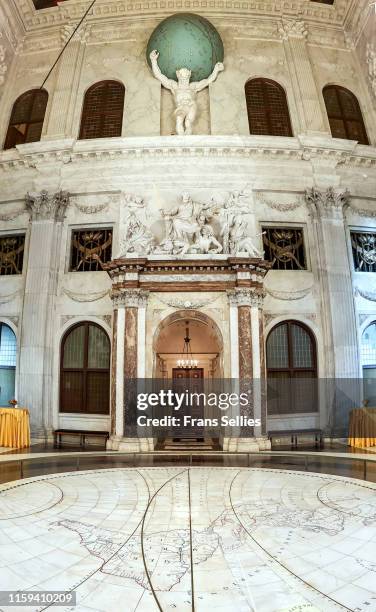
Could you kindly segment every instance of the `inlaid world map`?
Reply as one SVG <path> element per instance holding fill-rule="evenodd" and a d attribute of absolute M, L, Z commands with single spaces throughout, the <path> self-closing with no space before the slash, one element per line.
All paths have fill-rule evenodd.
<path fill-rule="evenodd" d="M 376 485 L 334 476 L 267 469 L 210 468 L 180 468 L 117 469 L 60 474 L 2 485 L 0 491 L 0 590 L 55 590 L 76 591 L 77 599 L 76 611 L 177 612 L 224 612 L 369 611 L 376 611 Z M 19 610 L 46 610 L 41 606 Z"/>

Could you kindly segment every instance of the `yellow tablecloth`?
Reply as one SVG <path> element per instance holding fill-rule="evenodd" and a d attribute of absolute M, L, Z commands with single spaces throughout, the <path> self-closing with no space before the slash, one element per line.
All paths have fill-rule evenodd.
<path fill-rule="evenodd" d="M 24 408 L 0 408 L 0 446 L 14 448 L 24 448 L 30 446 L 30 436 L 29 411 Z"/>
<path fill-rule="evenodd" d="M 360 408 L 358 409 L 353 409 L 350 413 L 348 444 L 353 447 L 364 448 L 371 447 L 376 445 L 376 408 Z"/>

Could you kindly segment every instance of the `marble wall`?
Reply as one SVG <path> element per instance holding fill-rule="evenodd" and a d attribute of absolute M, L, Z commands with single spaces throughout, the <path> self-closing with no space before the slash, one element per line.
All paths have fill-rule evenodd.
<path fill-rule="evenodd" d="M 59 366 L 61 337 L 72 324 L 84 320 L 96 321 L 111 337 L 113 306 L 109 296 L 110 280 L 105 272 L 70 273 L 69 258 L 72 230 L 79 228 L 114 227 L 113 255 L 120 255 L 127 225 L 125 194 L 141 196 L 145 206 L 136 213 L 160 241 L 165 230 L 159 211 L 176 205 L 183 190 L 188 190 L 196 201 L 223 203 L 233 190 L 245 191 L 249 199 L 248 234 L 255 237 L 265 224 L 303 228 L 307 260 L 307 270 L 268 272 L 265 282 L 264 322 L 266 335 L 281 320 L 295 319 L 308 325 L 317 340 L 318 370 L 320 377 L 344 377 L 360 375 L 359 341 L 363 329 L 376 318 L 376 286 L 373 274 L 354 272 L 351 255 L 350 228 L 375 229 L 376 147 L 331 139 L 321 91 L 328 82 L 349 87 L 359 98 L 372 145 L 376 144 L 376 109 L 362 59 L 365 52 L 347 45 L 344 28 L 307 21 L 248 16 L 230 19 L 204 13 L 220 31 L 225 45 L 225 70 L 199 99 L 202 110 L 193 137 L 172 136 L 171 100 L 152 76 L 144 58 L 146 40 L 161 17 L 145 15 L 141 21 L 133 17 L 104 17 L 88 23 L 73 40 L 45 87 L 50 94 L 42 141 L 0 152 L 0 235 L 21 231 L 27 233 L 23 275 L 0 277 L 0 318 L 15 330 L 18 341 L 17 397 L 32 410 L 33 435 L 49 435 L 55 426 L 105 429 L 110 426 L 110 416 L 59 415 Z M 70 32 L 68 24 L 52 25 L 48 29 L 35 27 L 25 33 L 22 46 L 13 45 L 5 33 L 0 39 L 10 61 L 4 82 L 0 86 L 0 141 L 4 140 L 13 100 L 25 90 L 39 86 Z M 247 78 L 262 76 L 277 80 L 286 89 L 294 134 L 293 138 L 250 136 L 243 88 Z M 122 139 L 77 141 L 84 92 L 96 81 L 112 78 L 123 82 L 126 90 Z M 238 366 L 231 331 L 234 321 L 225 295 L 199 309 L 215 321 L 224 339 L 223 374 L 230 377 Z M 25 195 L 46 190 L 52 195 L 63 189 L 71 194 L 63 219 L 39 222 L 25 208 Z M 153 337 L 160 322 L 179 307 L 165 305 L 153 294 L 146 310 L 145 343 L 137 357 L 139 362 L 144 354 L 144 372 L 148 374 L 154 369 Z M 329 424 L 325 401 L 319 413 L 270 420 L 271 428 Z M 336 197 L 350 191 L 342 208 L 326 205 L 328 188 L 333 188 Z M 40 301 L 39 317 L 32 305 L 35 294 Z M 316 197 L 307 202 L 306 191 L 315 188 Z M 191 298 L 206 301 L 210 296 L 203 292 Z M 50 312 L 47 328 L 41 312 Z M 175 294 L 174 300 L 182 300 L 185 295 Z M 341 308 L 335 308 L 340 295 Z"/>

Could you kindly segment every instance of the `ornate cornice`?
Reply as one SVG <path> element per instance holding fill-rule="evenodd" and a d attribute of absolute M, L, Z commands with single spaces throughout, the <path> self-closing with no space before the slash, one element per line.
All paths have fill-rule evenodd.
<path fill-rule="evenodd" d="M 19 170 L 34 169 L 45 163 L 67 164 L 104 163 L 121 163 L 126 160 L 153 159 L 218 158 L 247 159 L 269 161 L 275 160 L 282 161 L 292 160 L 306 162 L 322 160 L 332 165 L 369 168 L 376 167 L 376 148 L 361 146 L 349 141 L 340 142 L 324 137 L 307 141 L 304 137 L 292 138 L 285 138 L 250 136 L 195 136 L 163 136 L 117 138 L 88 141 L 63 140 L 59 141 L 44 141 L 22 145 L 18 145 L 15 149 L 0 151 L 0 171 L 10 172 Z"/>
<path fill-rule="evenodd" d="M 324 4 L 307 2 L 306 0 L 286 0 L 283 4 L 278 0 L 271 0 L 267 3 L 263 0 L 247 1 L 240 3 L 235 0 L 215 0 L 209 4 L 206 0 L 185 0 L 184 4 L 176 0 L 170 0 L 167 6 L 164 0 L 156 0 L 152 3 L 148 0 L 130 0 L 124 3 L 117 0 L 102 0 L 96 4 L 88 18 L 88 22 L 95 22 L 102 19 L 112 19 L 132 15 L 162 18 L 177 12 L 197 12 L 205 16 L 216 15 L 250 15 L 270 17 L 270 15 L 277 15 L 287 18 L 293 18 L 299 15 L 299 19 L 303 19 L 311 22 L 325 23 L 337 26 L 343 26 L 349 7 L 359 0 L 336 0 L 334 6 L 328 6 Z M 45 29 L 55 25 L 61 25 L 71 22 L 78 22 L 89 6 L 88 0 L 78 0 L 62 4 L 57 8 L 53 8 L 40 11 L 35 10 L 31 0 L 17 0 L 18 11 L 27 30 Z"/>
<path fill-rule="evenodd" d="M 62 221 L 64 220 L 67 207 L 69 203 L 69 193 L 61 191 L 54 194 L 50 194 L 44 190 L 37 194 L 27 194 L 25 200 L 27 209 L 30 213 L 31 219 L 33 221 L 43 221 L 47 220 Z"/>

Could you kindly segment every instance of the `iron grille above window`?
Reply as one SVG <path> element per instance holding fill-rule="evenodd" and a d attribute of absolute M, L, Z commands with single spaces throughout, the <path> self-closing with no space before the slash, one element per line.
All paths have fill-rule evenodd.
<path fill-rule="evenodd" d="M 272 269 L 283 270 L 302 270 L 307 269 L 304 245 L 303 230 L 289 227 L 263 227 L 263 242 L 266 260 L 272 262 Z"/>
<path fill-rule="evenodd" d="M 93 271 L 99 271 L 103 269 L 103 264 L 107 263 L 111 261 L 112 253 L 112 229 L 88 229 L 73 231 L 72 236 L 72 241 L 70 263 L 70 271 L 78 272 Z"/>
<path fill-rule="evenodd" d="M 351 232 L 351 238 L 353 257 L 355 270 L 359 272 L 376 272 L 376 233 L 368 232 Z"/>
<path fill-rule="evenodd" d="M 22 274 L 23 262 L 24 255 L 25 235 L 8 235 L 6 236 L 0 236 L 0 276 Z"/>

